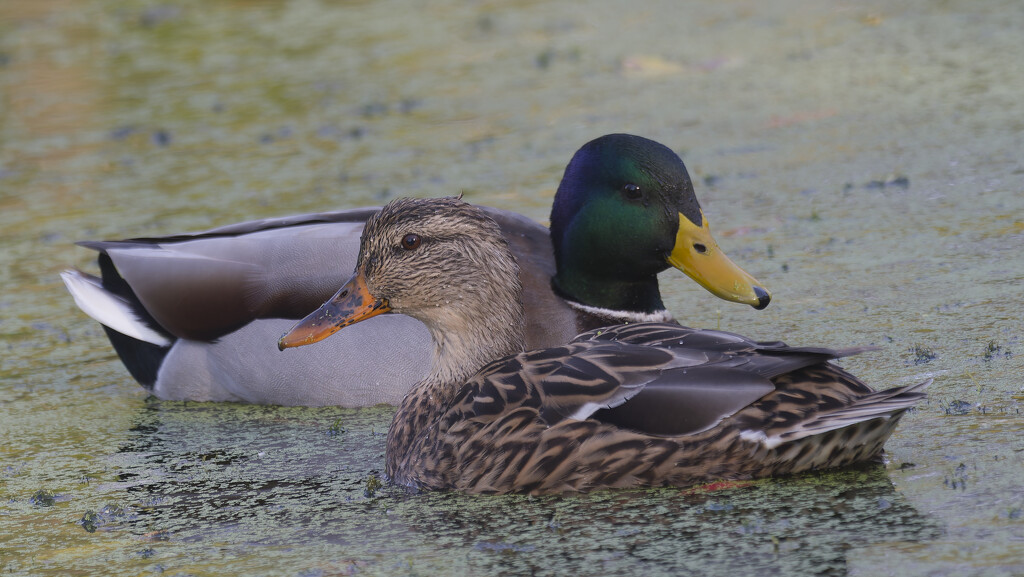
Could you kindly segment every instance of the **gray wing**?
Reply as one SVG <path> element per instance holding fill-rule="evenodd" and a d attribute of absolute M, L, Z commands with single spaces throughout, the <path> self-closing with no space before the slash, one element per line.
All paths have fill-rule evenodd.
<path fill-rule="evenodd" d="M 642 345 L 670 352 L 678 357 L 701 361 L 660 369 L 627 401 L 594 413 L 593 419 L 646 433 L 665 436 L 691 434 L 706 430 L 775 390 L 773 379 L 781 375 L 834 359 L 863 352 L 872 348 L 831 349 L 818 347 L 791 347 L 780 342 L 760 343 L 736 334 L 720 331 L 694 329 L 670 324 L 641 323 L 595 330 L 580 335 L 574 342 L 585 343 L 616 343 L 624 347 Z"/>
<path fill-rule="evenodd" d="M 363 223 L 378 208 L 364 208 L 334 212 L 299 215 L 238 223 L 201 232 L 115 241 L 84 241 L 77 244 L 99 251 L 103 282 L 107 289 L 127 298 L 135 299 L 163 330 L 178 338 L 214 340 L 258 318 L 300 318 L 320 305 L 348 278 L 354 265 Z"/>
<path fill-rule="evenodd" d="M 176 337 L 198 340 L 213 340 L 259 318 L 299 318 L 315 309 L 346 281 L 354 269 L 363 222 L 335 222 L 298 225 L 247 232 L 238 236 L 222 235 L 196 236 L 185 240 L 84 243 L 102 252 L 100 260 L 105 286 L 116 275 L 121 277 L 144 308 L 163 329 Z"/>
<path fill-rule="evenodd" d="M 566 419 L 580 420 L 593 419 L 654 435 L 678 435 L 705 429 L 776 389 L 768 378 L 749 371 L 717 366 L 726 357 L 697 348 L 650 346 L 637 342 L 616 342 L 588 340 L 559 347 L 526 352 L 494 362 L 483 369 L 463 389 L 448 413 L 453 423 L 471 414 L 474 419 L 496 417 L 522 406 L 534 407 L 542 420 L 550 427 Z"/>
<path fill-rule="evenodd" d="M 178 338 L 207 341 L 220 338 L 257 319 L 299 319 L 320 306 L 349 278 L 354 270 L 363 223 L 378 208 L 364 208 L 337 212 L 302 215 L 245 222 L 201 232 L 154 238 L 138 238 L 122 241 L 86 241 L 78 244 L 99 251 L 104 285 L 113 292 L 135 299 L 160 328 Z M 521 266 L 525 292 L 528 348 L 536 348 L 563 344 L 576 335 L 575 314 L 550 288 L 550 279 L 556 269 L 547 228 L 519 214 L 488 207 L 487 212 L 499 223 Z"/>

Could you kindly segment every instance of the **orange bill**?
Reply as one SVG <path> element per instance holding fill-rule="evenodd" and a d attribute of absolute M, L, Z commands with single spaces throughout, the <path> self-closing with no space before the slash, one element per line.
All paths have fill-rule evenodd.
<path fill-rule="evenodd" d="M 674 247 L 668 259 L 670 264 L 685 273 L 711 293 L 726 300 L 750 305 L 759 310 L 768 306 L 772 295 L 753 277 L 731 261 L 720 248 L 710 232 L 707 220 L 701 212 L 702 226 L 697 226 L 683 215 L 679 215 L 679 226 Z"/>
<path fill-rule="evenodd" d="M 316 343 L 326 338 L 345 327 L 378 315 L 389 312 L 391 308 L 386 299 L 376 299 L 370 294 L 361 271 L 357 271 L 347 283 L 329 300 L 318 309 L 300 321 L 287 333 L 280 338 L 278 345 L 279 350 Z"/>

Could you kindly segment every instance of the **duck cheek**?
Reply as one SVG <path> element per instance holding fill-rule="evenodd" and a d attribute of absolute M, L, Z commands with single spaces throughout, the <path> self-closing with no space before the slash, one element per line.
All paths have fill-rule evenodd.
<path fill-rule="evenodd" d="M 407 293 L 397 294 L 388 299 L 394 312 L 411 316 L 415 316 L 422 311 L 428 313 L 432 310 L 439 308 L 443 308 L 443 300 L 434 295 L 428 294 L 421 292 Z"/>

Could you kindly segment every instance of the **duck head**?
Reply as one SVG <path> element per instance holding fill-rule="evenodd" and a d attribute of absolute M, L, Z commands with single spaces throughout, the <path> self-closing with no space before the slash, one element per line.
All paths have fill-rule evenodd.
<path fill-rule="evenodd" d="M 770 303 L 770 294 L 757 280 L 733 263 L 718 246 L 695 196 L 691 180 L 683 162 L 672 150 L 652 140 L 625 134 L 611 134 L 596 139 L 583 146 L 568 164 L 553 204 L 550 227 L 558 270 L 553 282 L 554 289 L 568 299 L 609 309 L 650 313 L 664 309 L 657 283 L 657 274 L 671 266 L 681 270 L 717 297 L 762 309 Z"/>
<path fill-rule="evenodd" d="M 368 219 L 361 238 L 355 274 L 329 301 L 295 325 L 277 344 L 281 350 L 320 341 L 346 326 L 389 312 L 405 314 L 423 322 L 431 333 L 436 348 L 435 361 L 441 357 L 446 365 L 433 371 L 445 379 L 453 378 L 452 373 L 467 367 L 474 370 L 490 360 L 523 350 L 524 318 L 521 302 L 522 290 L 518 266 L 498 225 L 481 210 L 455 197 L 428 199 L 397 199 Z"/>

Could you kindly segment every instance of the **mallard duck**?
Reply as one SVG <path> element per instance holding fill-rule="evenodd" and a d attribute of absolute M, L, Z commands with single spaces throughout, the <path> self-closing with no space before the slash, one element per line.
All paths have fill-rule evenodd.
<path fill-rule="evenodd" d="M 402 401 L 388 432 L 385 471 L 393 482 L 417 489 L 452 489 L 474 493 L 557 493 L 640 486 L 683 485 L 719 479 L 746 479 L 841 466 L 876 458 L 902 415 L 923 396 L 924 383 L 877 392 L 829 361 L 863 351 L 761 343 L 727 332 L 692 329 L 669 323 L 637 323 L 590 330 L 566 345 L 524 352 L 525 322 L 517 261 L 497 225 L 485 212 L 456 199 L 398 199 L 367 220 L 353 277 L 327 302 L 280 339 L 281 350 L 322 339 L 347 326 L 387 312 L 404 313 L 425 323 L 435 346 L 430 372 Z"/>
<path fill-rule="evenodd" d="M 281 359 L 273 348 L 279 336 L 296 320 L 313 311 L 345 281 L 354 264 L 363 223 L 377 207 L 241 223 L 194 234 L 79 244 L 98 251 L 102 279 L 72 269 L 61 275 L 79 307 L 100 323 L 133 377 L 162 399 L 237 401 L 272 404 L 364 406 L 379 403 L 396 404 L 426 372 L 430 357 L 429 334 L 419 321 L 397 315 L 367 323 L 317 347 Z M 571 159 L 553 202 L 550 231 L 522 215 L 498 209 L 485 209 L 501 228 L 519 262 L 526 303 L 526 342 L 532 349 L 563 344 L 582 331 L 610 324 L 646 320 L 672 321 L 660 297 L 657 274 L 674 265 L 721 298 L 762 308 L 771 300 L 767 289 L 725 257 L 710 233 L 683 162 L 666 146 L 637 136 L 613 134 L 588 142 Z"/>

